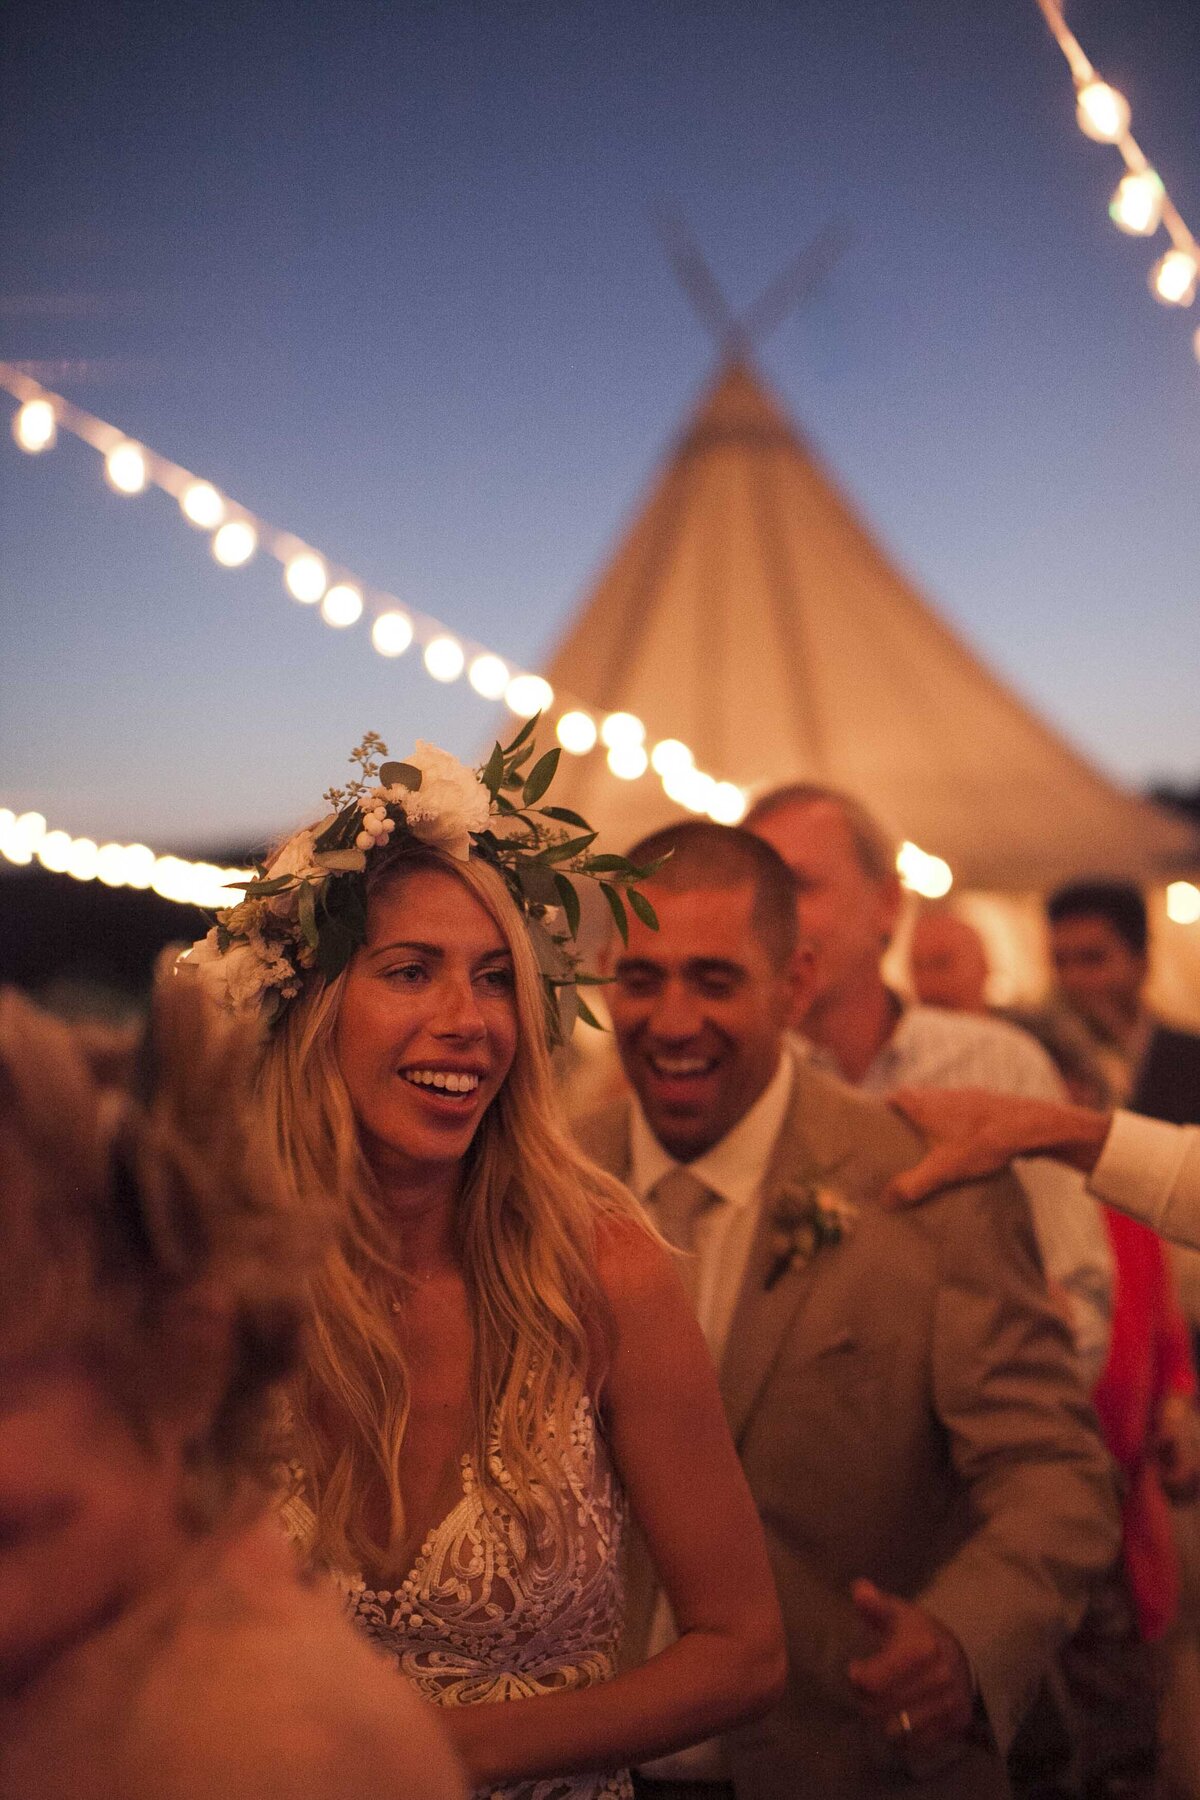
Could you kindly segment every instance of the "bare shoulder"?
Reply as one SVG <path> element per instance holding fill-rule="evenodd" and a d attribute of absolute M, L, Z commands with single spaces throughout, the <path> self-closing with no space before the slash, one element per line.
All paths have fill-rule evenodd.
<path fill-rule="evenodd" d="M 644 1219 L 636 1215 L 605 1217 L 598 1226 L 595 1251 L 597 1275 L 608 1303 L 618 1318 L 632 1307 L 652 1302 L 676 1291 L 680 1286 L 671 1253 Z"/>
<path fill-rule="evenodd" d="M 332 1587 L 302 1581 L 281 1564 L 278 1579 L 247 1592 L 238 1570 L 196 1595 L 143 1694 L 143 1716 L 138 1737 L 138 1761 L 157 1777 L 144 1788 L 158 1800 L 201 1800 L 219 1792 L 225 1800 L 348 1800 L 375 1790 L 403 1800 L 458 1800 L 462 1790 L 455 1764 L 430 1709 L 343 1618 Z"/>

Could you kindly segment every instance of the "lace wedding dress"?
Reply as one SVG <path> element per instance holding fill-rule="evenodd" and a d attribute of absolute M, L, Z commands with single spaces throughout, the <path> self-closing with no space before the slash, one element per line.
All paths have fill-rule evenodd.
<path fill-rule="evenodd" d="M 499 1515 L 484 1506 L 471 1456 L 461 1457 L 462 1495 L 426 1539 L 407 1577 L 395 1588 L 375 1587 L 368 1576 L 337 1576 L 350 1616 L 430 1702 L 448 1706 L 518 1700 L 593 1685 L 613 1676 L 622 1609 L 619 1560 L 625 1517 L 624 1499 L 599 1435 L 591 1402 L 581 1395 L 573 1411 L 567 1443 L 548 1428 L 541 1453 L 546 1493 L 558 1499 L 566 1528 L 553 1508 L 533 1539 L 501 1501 Z M 631 1782 L 623 1772 L 528 1780 L 477 1791 L 472 1800 L 631 1800 Z M 289 1531 L 301 1544 L 312 1537 L 313 1515 L 302 1495 L 302 1477 L 298 1472 L 282 1514 Z M 490 1468 L 504 1489 L 506 1473 L 494 1444 L 490 1448 Z"/>

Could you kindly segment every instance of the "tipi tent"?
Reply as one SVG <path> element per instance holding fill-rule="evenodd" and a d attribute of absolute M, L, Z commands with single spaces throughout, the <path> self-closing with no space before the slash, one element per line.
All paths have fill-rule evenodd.
<path fill-rule="evenodd" d="M 649 742 L 669 736 L 689 744 L 701 769 L 754 793 L 793 779 L 816 779 L 858 794 L 896 833 L 949 862 L 958 887 L 1028 891 L 1086 872 L 1150 879 L 1199 860 L 1196 837 L 1186 825 L 1115 786 L 1039 719 L 984 667 L 898 572 L 743 359 L 725 362 L 676 447 L 647 502 L 544 672 L 558 695 L 581 695 L 596 709 L 631 712 L 646 723 Z M 600 746 L 584 757 L 564 756 L 554 795 L 598 824 L 607 843 L 623 844 L 680 814 L 651 772 L 635 782 L 613 779 Z"/>

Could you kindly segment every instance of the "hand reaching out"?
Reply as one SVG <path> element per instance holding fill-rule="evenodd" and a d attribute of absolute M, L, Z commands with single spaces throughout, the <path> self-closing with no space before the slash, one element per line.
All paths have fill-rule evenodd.
<path fill-rule="evenodd" d="M 1064 1102 L 1035 1100 L 970 1089 L 940 1091 L 901 1089 L 889 1096 L 889 1103 L 930 1140 L 923 1160 L 894 1177 L 883 1195 L 886 1204 L 896 1207 L 915 1204 L 945 1186 L 989 1176 L 1004 1168 L 1016 1156 L 1051 1155 L 1087 1173 L 1096 1165 L 1111 1123 L 1110 1115 Z"/>

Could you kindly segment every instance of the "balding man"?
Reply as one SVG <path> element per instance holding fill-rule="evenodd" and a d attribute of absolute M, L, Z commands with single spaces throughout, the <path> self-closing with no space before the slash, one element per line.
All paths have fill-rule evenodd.
<path fill-rule="evenodd" d="M 989 972 L 986 950 L 980 934 L 973 926 L 946 907 L 924 908 L 915 919 L 909 945 L 909 968 L 914 992 L 920 1005 L 976 1014 L 986 1013 L 985 993 Z"/>
<path fill-rule="evenodd" d="M 746 827 L 775 847 L 798 880 L 798 928 L 816 956 L 813 989 L 796 1024 L 822 1063 L 865 1092 L 883 1095 L 898 1087 L 971 1087 L 1041 1099 L 1063 1098 L 1062 1084 L 1048 1056 L 1028 1034 L 1002 1020 L 905 1003 L 884 981 L 879 964 L 895 932 L 903 902 L 893 842 L 859 801 L 834 789 L 814 784 L 793 784 L 760 797 L 746 818 Z M 1068 1311 L 1085 1382 L 1091 1387 L 1105 1361 L 1111 1319 L 1112 1261 L 1102 1218 L 1077 1177 L 1058 1166 L 1024 1164 L 1018 1173 L 1032 1208 L 1047 1278 Z"/>

